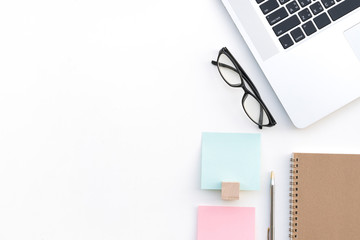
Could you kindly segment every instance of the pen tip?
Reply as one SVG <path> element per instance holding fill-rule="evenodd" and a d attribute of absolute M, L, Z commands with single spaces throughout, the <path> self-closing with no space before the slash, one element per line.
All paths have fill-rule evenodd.
<path fill-rule="evenodd" d="M 274 171 L 271 171 L 271 178 L 274 178 Z"/>

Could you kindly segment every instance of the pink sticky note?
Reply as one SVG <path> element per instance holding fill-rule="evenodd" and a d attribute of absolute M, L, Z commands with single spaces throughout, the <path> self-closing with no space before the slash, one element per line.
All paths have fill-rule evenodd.
<path fill-rule="evenodd" d="M 233 207 L 211 206 L 199 206 L 198 211 L 198 225 L 197 240 L 255 240 L 255 208 L 251 207 Z"/>

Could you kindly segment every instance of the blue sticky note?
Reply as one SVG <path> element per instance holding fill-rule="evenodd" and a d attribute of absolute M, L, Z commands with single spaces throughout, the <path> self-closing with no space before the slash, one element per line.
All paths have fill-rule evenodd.
<path fill-rule="evenodd" d="M 240 190 L 259 190 L 260 186 L 260 134 L 227 133 L 213 133 L 207 132 L 202 134 L 202 149 L 201 184 L 201 189 L 221 189 L 221 184 L 223 181 L 228 182 L 240 182 Z"/>

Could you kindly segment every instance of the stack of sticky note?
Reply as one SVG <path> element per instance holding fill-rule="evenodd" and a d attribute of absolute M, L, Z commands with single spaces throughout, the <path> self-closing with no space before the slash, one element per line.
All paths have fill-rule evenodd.
<path fill-rule="evenodd" d="M 197 240 L 255 240 L 255 208 L 251 207 L 232 207 L 210 206 L 200 206 L 198 209 L 198 225 Z"/>

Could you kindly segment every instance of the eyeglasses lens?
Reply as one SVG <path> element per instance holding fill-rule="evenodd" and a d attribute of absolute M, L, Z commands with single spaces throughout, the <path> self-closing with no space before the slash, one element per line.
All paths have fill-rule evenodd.
<path fill-rule="evenodd" d="M 268 125 L 269 123 L 269 119 L 267 115 L 262 106 L 257 99 L 255 99 L 251 94 L 247 94 L 244 96 L 243 105 L 244 109 L 247 114 L 254 122 L 259 124 L 260 125 Z"/>
<path fill-rule="evenodd" d="M 237 86 L 241 85 L 242 80 L 241 79 L 240 75 L 239 75 L 235 66 L 233 63 L 226 54 L 221 54 L 218 59 L 218 68 L 220 73 L 225 81 L 229 84 L 233 86 Z"/>

